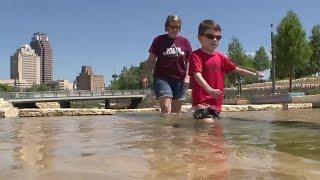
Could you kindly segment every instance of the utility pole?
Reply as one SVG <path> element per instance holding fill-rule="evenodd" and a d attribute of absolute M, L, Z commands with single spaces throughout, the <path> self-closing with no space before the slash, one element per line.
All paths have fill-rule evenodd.
<path fill-rule="evenodd" d="M 273 24 L 270 25 L 271 29 L 271 57 L 272 69 L 271 74 L 272 72 L 272 94 L 275 94 L 275 64 L 274 49 L 274 41 L 273 28 Z"/>
<path fill-rule="evenodd" d="M 111 88 L 113 89 L 111 90 L 115 90 L 115 86 L 116 80 L 118 77 L 118 76 L 115 72 L 115 64 L 114 67 L 114 72 L 112 76 L 113 80 L 113 83 Z"/>

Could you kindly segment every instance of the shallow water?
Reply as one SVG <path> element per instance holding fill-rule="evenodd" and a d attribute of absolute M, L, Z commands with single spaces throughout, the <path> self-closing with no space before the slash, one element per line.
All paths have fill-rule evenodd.
<path fill-rule="evenodd" d="M 213 129 L 191 118 L 188 112 L 183 119 L 161 120 L 157 114 L 124 114 L 117 116 L 68 117 L 38 118 L 0 119 L 0 179 L 291 179 L 320 179 L 320 109 L 312 110 L 278 111 L 227 113 L 222 114 L 222 119 Z"/>

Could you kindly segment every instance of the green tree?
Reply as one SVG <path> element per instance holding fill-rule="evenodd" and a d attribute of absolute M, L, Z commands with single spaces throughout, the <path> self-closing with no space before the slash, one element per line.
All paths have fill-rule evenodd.
<path fill-rule="evenodd" d="M 53 89 L 47 85 L 45 84 L 39 84 L 41 85 L 37 84 L 35 84 L 33 85 L 25 91 L 29 92 L 44 91 L 50 91 L 55 90 Z"/>
<path fill-rule="evenodd" d="M 263 71 L 270 68 L 270 63 L 269 58 L 263 46 L 261 46 L 257 52 L 256 50 L 253 60 L 253 64 L 254 68 L 260 71 Z"/>
<path fill-rule="evenodd" d="M 309 64 L 311 74 L 313 74 L 320 71 L 320 25 L 315 25 L 312 29 L 312 34 L 310 38 L 311 39 L 310 44 L 310 45 L 312 49 L 312 53 Z"/>
<path fill-rule="evenodd" d="M 244 67 L 244 68 L 249 70 L 252 71 L 256 71 L 256 69 L 254 67 L 254 57 L 248 54 L 243 55 L 245 56 L 245 63 L 241 66 Z M 242 77 L 244 80 L 244 84 L 249 84 L 254 83 L 254 78 L 250 77 Z"/>
<path fill-rule="evenodd" d="M 289 11 L 285 17 L 281 20 L 280 24 L 277 29 L 277 34 L 275 37 L 275 45 L 276 71 L 277 75 L 281 78 L 289 77 L 289 91 L 292 92 L 292 79 L 295 78 L 295 71 L 297 67 L 304 67 L 309 59 L 312 51 L 307 41 L 305 32 L 296 13 Z"/>
<path fill-rule="evenodd" d="M 153 80 L 152 76 L 152 72 L 151 70 L 146 68 L 146 65 L 147 61 L 145 60 L 140 63 L 138 67 L 136 66 L 132 66 L 128 69 L 127 67 L 123 67 L 122 71 L 121 72 L 118 77 L 118 81 L 117 79 L 115 83 L 112 79 L 111 82 L 110 80 L 111 84 L 110 86 L 114 88 L 113 89 L 125 90 L 126 89 L 142 89 L 141 82 L 142 75 L 144 75 L 148 78 L 149 82 L 149 86 L 151 89 L 152 85 L 152 80 Z"/>
<path fill-rule="evenodd" d="M 231 41 L 228 46 L 228 56 L 239 66 L 251 69 L 253 68 L 253 65 L 252 56 L 246 54 L 239 40 L 240 39 L 238 39 L 234 37 Z M 236 77 L 240 77 L 237 75 L 232 74 L 229 79 L 231 83 L 234 83 L 236 79 Z"/>
<path fill-rule="evenodd" d="M 132 66 L 128 69 L 127 67 L 123 67 L 123 68 L 119 76 L 119 79 L 115 82 L 111 81 L 111 84 L 114 85 L 114 89 L 124 90 L 133 89 L 139 89 L 141 85 L 140 80 L 140 72 L 139 67 L 133 66 Z"/>
<path fill-rule="evenodd" d="M 249 55 L 245 54 L 245 52 L 238 38 L 233 37 L 231 41 L 228 46 L 228 56 L 239 66 L 244 67 L 248 69 L 252 69 L 253 68 L 253 64 L 252 57 Z M 238 92 L 241 96 L 241 84 L 242 80 L 238 74 L 233 74 L 228 75 L 228 80 L 227 78 L 226 83 L 236 84 L 237 81 L 238 83 Z M 245 78 L 243 82 L 246 83 L 251 83 L 252 81 L 253 80 L 249 78 Z"/>
<path fill-rule="evenodd" d="M 0 84 L 0 92 L 10 92 L 14 89 L 13 88 L 5 84 Z"/>
<path fill-rule="evenodd" d="M 152 88 L 153 80 L 153 73 L 151 69 L 146 68 L 147 64 L 147 60 L 143 61 L 142 61 L 139 66 L 139 67 L 141 78 L 142 80 L 142 75 L 143 75 L 148 78 L 149 83 L 148 87 L 151 88 Z"/>

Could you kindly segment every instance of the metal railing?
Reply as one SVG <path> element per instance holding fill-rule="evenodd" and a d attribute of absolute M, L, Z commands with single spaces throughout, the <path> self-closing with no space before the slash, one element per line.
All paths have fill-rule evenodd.
<path fill-rule="evenodd" d="M 145 89 L 147 90 L 115 90 L 95 91 L 88 91 L 84 90 L 70 91 L 49 91 L 29 92 L 0 92 L 0 98 L 2 98 L 6 100 L 11 99 L 34 99 L 49 98 L 70 97 L 87 97 L 108 96 L 116 96 L 137 95 L 146 95 L 152 92 L 150 91 L 152 90 Z"/>

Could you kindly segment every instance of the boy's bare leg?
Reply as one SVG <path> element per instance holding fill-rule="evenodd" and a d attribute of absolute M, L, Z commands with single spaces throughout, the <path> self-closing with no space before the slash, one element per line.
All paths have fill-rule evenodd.
<path fill-rule="evenodd" d="M 171 108 L 172 98 L 168 97 L 161 97 L 160 100 L 161 116 L 162 117 L 168 117 L 168 114 L 169 116 L 171 112 Z"/>
<path fill-rule="evenodd" d="M 214 118 L 206 118 L 202 119 L 203 121 L 204 122 L 207 124 L 212 125 L 212 127 L 215 123 L 216 119 Z"/>
<path fill-rule="evenodd" d="M 174 113 L 180 113 L 181 112 L 181 108 L 183 103 L 183 100 L 179 100 L 175 99 L 173 100 L 172 101 L 172 108 L 171 112 Z"/>

